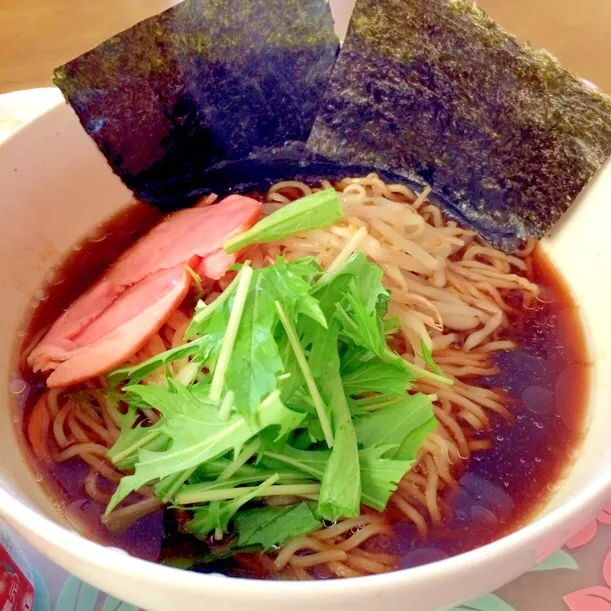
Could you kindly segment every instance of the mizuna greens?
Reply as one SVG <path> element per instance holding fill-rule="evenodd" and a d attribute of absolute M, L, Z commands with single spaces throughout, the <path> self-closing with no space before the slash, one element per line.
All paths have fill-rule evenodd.
<path fill-rule="evenodd" d="M 254 548 L 266 550 L 318 528 L 322 523 L 359 515 L 361 504 L 382 511 L 400 479 L 412 468 L 423 440 L 437 427 L 430 396 L 409 393 L 412 382 L 420 375 L 447 382 L 423 348 L 426 370 L 407 362 L 389 348 L 386 335 L 396 324 L 387 315 L 389 294 L 382 284 L 382 270 L 357 251 L 336 272 L 326 274 L 312 257 L 287 262 L 280 256 L 272 266 L 254 270 L 248 263 L 238 267 L 234 281 L 211 305 L 200 301 L 186 333 L 186 345 L 161 354 L 141 364 L 114 371 L 108 377 L 115 399 L 129 406 L 121 421 L 121 436 L 107 455 L 116 466 L 134 471 L 123 477 L 107 509 L 107 514 L 141 486 L 152 485 L 159 499 L 193 513 L 186 529 L 199 538 L 231 536 L 231 550 Z M 286 507 L 270 507 L 261 502 L 276 495 L 302 499 Z M 139 414 L 142 407 L 155 409 L 161 416 L 157 423 L 145 427 Z M 157 370 L 166 372 L 162 383 L 145 383 L 146 376 Z M 167 366 L 181 359 L 189 359 L 179 372 Z"/>
<path fill-rule="evenodd" d="M 288 204 L 261 220 L 249 230 L 238 235 L 224 243 L 223 247 L 226 252 L 233 253 L 252 244 L 270 243 L 282 238 L 333 225 L 337 221 L 343 218 L 343 209 L 338 194 L 334 188 L 329 188 L 311 194 Z"/>

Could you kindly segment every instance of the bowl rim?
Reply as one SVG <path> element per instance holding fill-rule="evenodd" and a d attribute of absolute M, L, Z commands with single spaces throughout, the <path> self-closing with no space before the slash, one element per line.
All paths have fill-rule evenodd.
<path fill-rule="evenodd" d="M 413 583 L 436 582 L 447 574 L 473 570 L 494 558 L 509 556 L 526 549 L 548 537 L 558 534 L 557 545 L 537 557 L 533 554 L 531 566 L 544 559 L 561 546 L 572 533 L 563 525 L 580 521 L 580 516 L 593 517 L 611 494 L 611 470 L 603 471 L 570 499 L 544 516 L 537 517 L 517 530 L 492 542 L 469 551 L 424 565 L 356 579 L 316 580 L 305 582 L 296 581 L 262 580 L 228 577 L 221 574 L 203 574 L 158 564 L 132 556 L 122 550 L 97 543 L 45 516 L 29 506 L 0 484 L 0 515 L 23 532 L 32 532 L 34 537 L 60 549 L 77 558 L 86 558 L 88 564 L 101 569 L 112 567 L 114 571 L 130 575 L 146 575 L 146 580 L 155 580 L 160 586 L 182 587 L 191 591 L 206 590 L 211 593 L 237 598 L 246 595 L 255 595 L 269 598 L 292 593 L 307 593 L 309 597 L 323 599 L 329 605 L 329 595 L 346 596 L 357 591 L 385 588 L 404 588 Z M 39 115 L 23 124 L 0 143 L 0 152 L 9 143 L 19 138 L 22 131 L 35 129 L 38 122 L 47 121 L 55 113 L 64 111 L 67 106 L 63 99 L 50 99 L 51 105 Z M 228 578 L 232 586 L 232 594 L 227 591 Z M 38 543 L 39 548 L 44 554 L 44 548 Z M 538 511 L 544 511 L 545 504 Z"/>

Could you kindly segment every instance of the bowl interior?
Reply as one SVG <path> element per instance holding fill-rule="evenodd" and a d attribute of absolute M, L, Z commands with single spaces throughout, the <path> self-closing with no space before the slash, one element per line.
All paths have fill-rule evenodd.
<path fill-rule="evenodd" d="M 0 394 L 0 486 L 8 489 L 14 497 L 61 524 L 64 520 L 42 490 L 34 474 L 24 460 L 15 430 L 12 410 L 7 409 L 12 387 L 11 352 L 32 297 L 43 285 L 49 273 L 85 235 L 131 200 L 131 194 L 111 171 L 94 144 L 83 131 L 71 109 L 59 102 L 56 107 L 22 129 L 0 147 L 0 213 L 5 222 L 0 223 L 0 281 L 3 288 L 3 316 L 0 328 Z M 604 273 L 611 265 L 611 244 L 604 221 L 606 203 L 611 193 L 611 164 L 607 164 L 543 245 L 568 282 L 581 308 L 592 365 L 587 434 L 573 466 L 535 522 L 553 529 L 554 535 L 535 557 L 521 563 L 504 562 L 503 569 L 507 574 L 487 586 L 471 586 L 459 595 L 466 597 L 494 586 L 528 568 L 524 562 L 534 563 L 561 545 L 579 526 L 576 519 L 585 519 L 596 512 L 604 490 L 611 495 L 611 480 L 607 467 L 611 458 L 607 429 L 611 384 L 605 372 L 611 369 L 611 318 L 608 313 L 611 292 Z M 554 521 L 547 514 L 574 500 L 570 514 Z M 487 546 L 492 556 L 500 549 L 500 542 Z"/>
<path fill-rule="evenodd" d="M 48 113 L 27 126 L 0 148 L 0 183 L 2 190 L 0 206 L 3 217 L 11 220 L 0 225 L 0 281 L 4 287 L 3 322 L 0 328 L 0 396 L 11 397 L 10 353 L 32 297 L 40 289 L 49 273 L 74 245 L 101 222 L 130 201 L 131 194 L 114 175 L 93 143 L 80 128 L 77 119 L 68 107 L 61 103 Z M 601 273 L 611 265 L 611 247 L 604 222 L 605 202 L 611 191 L 611 166 L 608 166 L 589 187 L 551 236 L 544 243 L 544 247 L 567 280 L 581 307 L 589 351 L 593 362 L 587 436 L 573 467 L 542 514 L 550 511 L 578 493 L 585 485 L 603 474 L 611 454 L 606 431 L 608 404 L 611 400 L 611 380 L 603 373 L 611 368 L 611 318 L 607 313 L 611 289 Z M 3 482 L 42 509 L 50 510 L 49 503 L 42 493 L 34 475 L 21 459 L 11 410 L 1 409 L 0 414 L 0 469 Z"/>
<path fill-rule="evenodd" d="M 11 383 L 15 375 L 10 369 L 16 342 L 33 296 L 42 288 L 53 269 L 67 254 L 79 240 L 115 211 L 131 201 L 131 194 L 105 165 L 103 158 L 81 128 L 76 117 L 66 104 L 61 104 L 23 128 L 0 147 L 1 200 L 8 223 L 2 223 L 0 255 L 5 263 L 0 266 L 0 277 L 7 288 L 3 310 L 4 321 L 0 329 L 0 345 L 4 346 L 0 360 L 0 391 L 4 409 L 0 409 L 0 476 L 1 482 L 57 519 L 58 513 L 43 494 L 34 474 L 21 457 L 23 453 L 15 432 L 14 411 L 6 408 L 7 399 L 14 402 Z"/>

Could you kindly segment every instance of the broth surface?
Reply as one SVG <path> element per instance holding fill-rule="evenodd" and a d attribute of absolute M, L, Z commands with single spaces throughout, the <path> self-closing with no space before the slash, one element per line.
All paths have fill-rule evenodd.
<path fill-rule="evenodd" d="M 474 452 L 456 486 L 443 494 L 447 512 L 442 524 L 431 528 L 425 541 L 419 537 L 414 526 L 404 521 L 401 514 L 390 506 L 386 513 L 393 525 L 395 537 L 376 541 L 371 550 L 397 553 L 401 559 L 398 568 L 412 567 L 455 555 L 488 543 L 515 530 L 534 517 L 558 486 L 580 446 L 588 395 L 588 362 L 578 310 L 561 277 L 541 251 L 537 250 L 532 258 L 532 278 L 542 288 L 539 300 L 513 317 L 505 337 L 518 343 L 519 349 L 500 353 L 496 360 L 501 372 L 498 376 L 476 380 L 481 386 L 505 389 L 511 395 L 513 420 L 508 422 L 498 417 L 484 436 L 494 442 L 491 449 Z M 122 534 L 112 534 L 99 523 L 105 507 L 88 498 L 82 489 L 87 467 L 79 458 L 50 468 L 37 461 L 30 449 L 24 432 L 30 412 L 44 389 L 44 378 L 29 371 L 20 357 L 16 361 L 17 375 L 26 382 L 26 390 L 13 398 L 18 434 L 32 467 L 56 505 L 75 526 L 96 541 L 121 548 L 144 559 L 182 565 L 184 559 L 196 559 L 206 553 L 207 546 L 178 531 L 178 518 L 170 511 L 159 511 L 144 518 Z M 34 304 L 21 334 L 21 348 L 35 342 L 56 318 L 128 247 L 162 218 L 159 213 L 142 204 L 134 204 L 97 229 L 93 238 L 85 239 L 67 258 L 45 290 L 43 299 Z M 254 555 L 238 564 L 233 559 L 195 567 L 199 571 L 219 570 L 227 574 L 262 578 L 269 575 Z"/>

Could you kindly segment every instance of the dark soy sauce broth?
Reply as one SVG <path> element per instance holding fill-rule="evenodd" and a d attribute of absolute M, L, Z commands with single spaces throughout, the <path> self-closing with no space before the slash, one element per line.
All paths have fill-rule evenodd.
<path fill-rule="evenodd" d="M 517 350 L 497 353 L 496 362 L 501 370 L 499 375 L 478 381 L 481 386 L 505 389 L 512 398 L 512 420 L 493 419 L 493 429 L 481 435 L 492 440 L 492 448 L 473 453 L 456 487 L 446 492 L 444 499 L 450 506 L 450 513 L 440 526 L 432 529 L 426 542 L 419 540 L 409 526 L 396 524 L 398 535 L 396 547 L 402 557 L 400 569 L 441 559 L 482 546 L 516 530 L 532 519 L 561 484 L 563 476 L 572 463 L 581 445 L 588 399 L 589 365 L 579 313 L 567 286 L 545 255 L 538 249 L 533 256 L 533 281 L 542 287 L 540 298 L 530 309 L 522 309 L 520 315 L 511 319 L 506 337 L 518 343 Z"/>
<path fill-rule="evenodd" d="M 500 375 L 476 381 L 483 386 L 506 389 L 512 398 L 512 421 L 492 417 L 493 429 L 482 434 L 482 438 L 492 439 L 492 448 L 473 453 L 455 487 L 445 492 L 443 499 L 450 510 L 441 525 L 430 529 L 427 539 L 421 539 L 413 526 L 392 510 L 387 510 L 396 535 L 391 539 L 376 542 L 374 551 L 387 551 L 400 555 L 399 568 L 413 567 L 455 555 L 486 544 L 516 530 L 535 516 L 558 486 L 580 446 L 588 396 L 588 361 L 578 310 L 562 279 L 543 253 L 537 250 L 532 257 L 532 279 L 542 287 L 540 298 L 529 308 L 521 307 L 519 315 L 513 317 L 505 336 L 518 344 L 518 349 L 497 354 Z M 138 557 L 178 565 L 195 565 L 196 571 L 221 571 L 232 576 L 267 577 L 257 559 L 238 565 L 234 560 L 220 561 L 212 565 L 199 565 L 196 559 L 209 551 L 206 545 L 179 532 L 177 517 L 171 512 L 159 511 L 144 518 L 120 535 L 110 533 L 99 521 L 105 507 L 89 499 L 82 488 L 88 467 L 79 458 L 48 468 L 37 460 L 29 447 L 25 433 L 30 412 L 44 388 L 44 379 L 28 370 L 20 356 L 23 348 L 33 341 L 128 247 L 162 218 L 158 212 L 143 204 L 133 204 L 96 230 L 94 237 L 82 242 L 56 271 L 54 278 L 45 289 L 43 299 L 32 306 L 16 347 L 15 372 L 26 384 L 26 391 L 12 397 L 18 434 L 29 461 L 58 510 L 87 536 L 104 544 L 119 547 Z"/>

